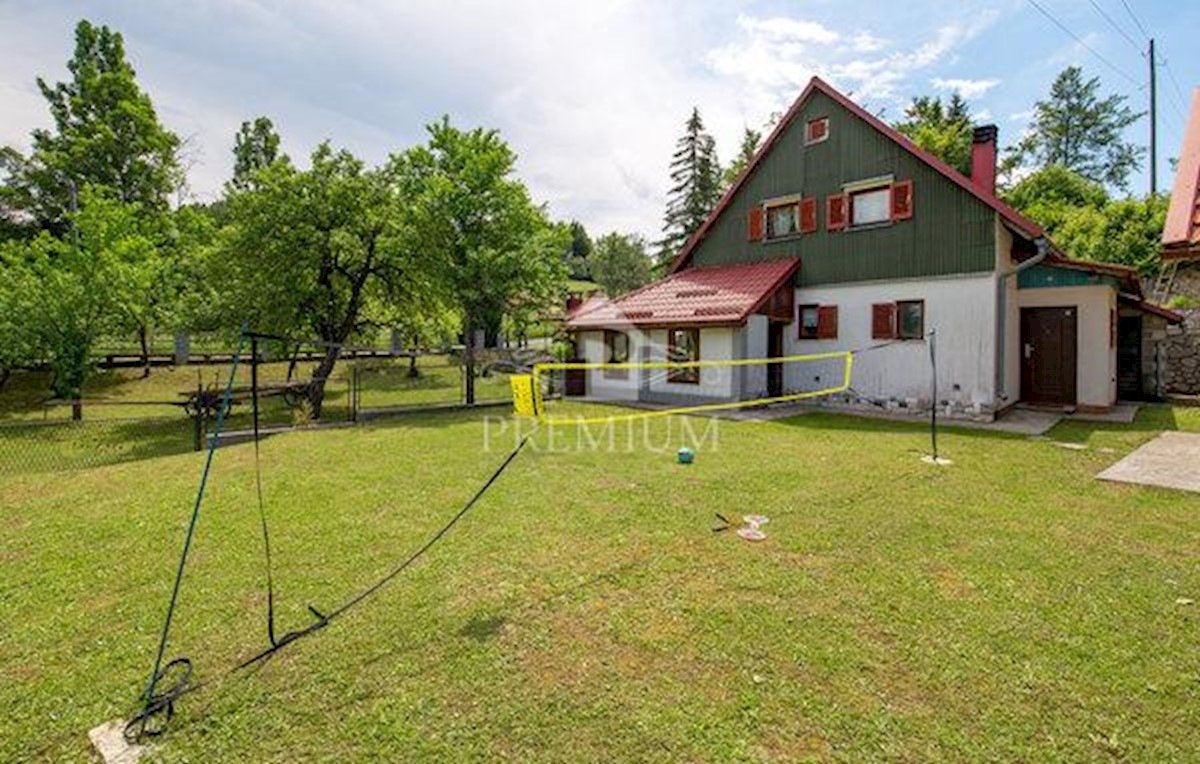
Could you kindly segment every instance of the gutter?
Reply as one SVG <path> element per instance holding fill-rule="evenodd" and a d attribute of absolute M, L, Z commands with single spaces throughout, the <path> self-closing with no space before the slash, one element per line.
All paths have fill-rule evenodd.
<path fill-rule="evenodd" d="M 1050 254 L 1050 245 L 1046 237 L 1040 236 L 1034 240 L 1037 251 L 1034 256 L 1008 269 L 999 271 L 997 282 L 996 361 L 995 373 L 994 377 L 997 402 L 1005 405 L 1009 403 L 1009 392 L 1005 387 L 1007 296 L 1007 279 L 1016 275 L 1042 262 Z"/>

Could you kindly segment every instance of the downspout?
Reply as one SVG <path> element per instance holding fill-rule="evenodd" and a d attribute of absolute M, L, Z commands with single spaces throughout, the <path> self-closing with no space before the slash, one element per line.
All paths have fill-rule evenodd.
<path fill-rule="evenodd" d="M 1040 263 L 1048 256 L 1050 249 L 1048 240 L 1044 236 L 1034 239 L 1037 252 L 1034 256 L 1011 267 L 1000 271 L 997 280 L 996 360 L 995 379 L 996 397 L 998 402 L 1007 403 L 1009 391 L 1005 388 L 1006 354 L 1007 283 L 1008 278 L 1016 275 Z"/>

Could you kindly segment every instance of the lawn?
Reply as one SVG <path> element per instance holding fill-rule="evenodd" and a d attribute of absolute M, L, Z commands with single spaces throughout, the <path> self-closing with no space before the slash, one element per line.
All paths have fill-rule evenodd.
<path fill-rule="evenodd" d="M 818 414 L 769 423 L 720 422 L 688 468 L 673 462 L 685 420 L 699 432 L 709 420 L 658 419 L 614 439 L 615 449 L 578 448 L 571 431 L 540 432 L 469 516 L 402 577 L 321 632 L 290 646 L 257 671 L 227 675 L 228 667 L 265 646 L 264 596 L 250 445 L 218 451 L 169 653 L 189 655 L 206 687 L 186 697 L 156 757 L 165 761 L 427 760 L 614 761 L 1154 761 L 1200 759 L 1200 606 L 1178 603 L 1200 599 L 1200 501 L 1193 495 L 1095 481 L 1095 473 L 1162 429 L 1200 430 L 1200 410 L 1150 407 L 1130 426 L 1065 423 L 1043 440 L 961 430 L 945 432 L 940 444 L 955 466 L 936 469 L 919 461 L 927 436 L 920 426 Z M 198 454 L 145 455 L 93 469 L 0 478 L 0 760 L 88 760 L 87 728 L 129 711 L 149 668 L 200 466 Z M 262 442 L 265 491 L 272 525 L 280 630 L 309 624 L 308 604 L 327 611 L 390 568 L 454 513 L 513 445 L 481 412 L 448 412 L 385 420 L 362 427 L 276 436 Z M 766 513 L 768 541 L 755 545 L 710 529 L 714 514 Z M 1085 444 L 1084 451 L 1059 448 L 1054 440 Z"/>

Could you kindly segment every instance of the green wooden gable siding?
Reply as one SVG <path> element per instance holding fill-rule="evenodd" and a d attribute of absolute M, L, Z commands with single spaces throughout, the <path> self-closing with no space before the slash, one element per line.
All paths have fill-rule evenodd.
<path fill-rule="evenodd" d="M 817 90 L 813 92 L 799 115 L 772 148 L 692 254 L 692 265 L 699 266 L 758 261 L 799 255 L 803 260 L 797 280 L 800 286 L 857 281 L 896 279 L 989 271 L 995 268 L 995 211 Z M 842 184 L 890 174 L 897 180 L 913 180 L 914 218 L 869 230 L 826 232 L 825 197 L 841 192 Z M 765 199 L 799 193 L 817 197 L 819 231 L 790 240 L 773 242 L 747 242 L 747 214 Z M 810 147 L 803 144 L 804 127 L 808 119 L 829 115 L 829 138 Z"/>
<path fill-rule="evenodd" d="M 1119 279 L 1110 275 L 1042 264 L 1039 264 L 1018 273 L 1018 289 L 1024 289 L 1081 286 L 1107 285 L 1120 292 L 1121 284 Z"/>

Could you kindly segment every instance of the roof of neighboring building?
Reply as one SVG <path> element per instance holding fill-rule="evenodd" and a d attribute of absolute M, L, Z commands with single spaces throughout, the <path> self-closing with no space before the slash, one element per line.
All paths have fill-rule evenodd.
<path fill-rule="evenodd" d="M 613 300 L 589 299 L 567 317 L 566 326 L 573 329 L 596 328 L 624 325 L 651 326 L 682 325 L 734 325 L 744 323 L 750 314 L 762 307 L 780 287 L 787 283 L 800 265 L 800 259 L 793 257 L 764 262 L 685 269 Z"/>
<path fill-rule="evenodd" d="M 996 211 L 1015 229 L 1032 239 L 1046 235 L 1042 228 L 999 199 L 996 195 L 978 187 L 966 176 L 930 153 L 917 146 L 909 139 L 855 103 L 818 77 L 813 77 L 805 89 L 796 100 L 746 167 L 721 199 L 705 221 L 689 239 L 673 261 L 670 270 L 674 273 L 685 266 L 690 255 L 734 197 L 738 191 L 798 115 L 803 104 L 814 90 L 822 92 L 897 144 Z"/>
<path fill-rule="evenodd" d="M 1191 109 L 1178 161 L 1177 171 L 1163 232 L 1164 257 L 1181 256 L 1200 256 L 1200 87 L 1193 92 Z"/>
<path fill-rule="evenodd" d="M 1184 321 L 1184 316 L 1177 312 L 1161 306 L 1149 302 L 1136 295 L 1122 293 L 1118 293 L 1118 300 L 1140 311 L 1161 317 L 1170 323 L 1179 324 Z"/>

